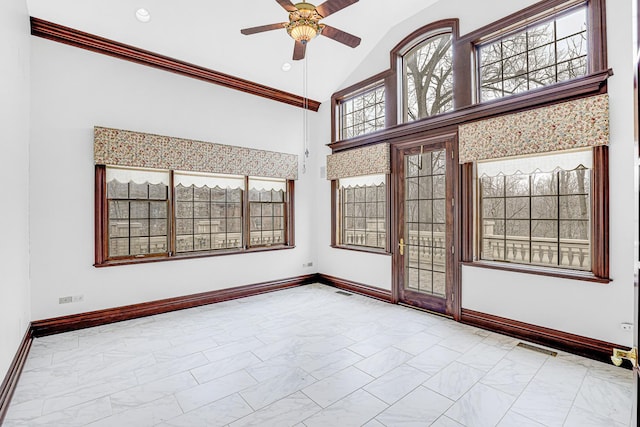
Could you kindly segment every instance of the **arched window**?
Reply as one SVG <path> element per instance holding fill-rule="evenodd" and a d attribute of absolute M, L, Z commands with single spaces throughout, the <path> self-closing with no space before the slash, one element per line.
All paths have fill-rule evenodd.
<path fill-rule="evenodd" d="M 436 115 L 453 110 L 453 69 L 452 65 L 453 55 L 452 43 L 453 39 L 451 28 L 447 28 L 436 32 L 432 32 L 410 48 L 401 56 L 403 97 L 403 122 L 409 122 Z"/>

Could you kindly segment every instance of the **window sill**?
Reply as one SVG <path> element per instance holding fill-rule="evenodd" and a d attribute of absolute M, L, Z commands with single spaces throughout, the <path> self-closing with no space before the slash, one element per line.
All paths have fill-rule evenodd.
<path fill-rule="evenodd" d="M 391 255 L 391 253 L 383 249 L 372 248 L 366 247 L 357 246 L 343 245 L 331 245 L 332 248 L 358 252 L 363 252 L 381 255 Z"/>
<path fill-rule="evenodd" d="M 142 264 L 146 263 L 181 260 L 188 259 L 195 259 L 231 255 L 237 255 L 251 253 L 265 252 L 292 249 L 296 246 L 283 246 L 260 247 L 238 250 L 229 250 L 210 252 L 182 253 L 171 256 L 147 256 L 143 258 L 131 258 L 112 260 L 107 260 L 101 263 L 95 263 L 94 267 L 98 268 L 125 265 Z"/>
<path fill-rule="evenodd" d="M 538 266 L 518 265 L 506 263 L 485 261 L 475 261 L 473 262 L 461 262 L 461 265 L 467 266 L 506 271 L 543 276 L 577 280 L 605 284 L 611 283 L 612 279 L 599 277 L 590 272 L 564 269 L 548 268 Z"/>

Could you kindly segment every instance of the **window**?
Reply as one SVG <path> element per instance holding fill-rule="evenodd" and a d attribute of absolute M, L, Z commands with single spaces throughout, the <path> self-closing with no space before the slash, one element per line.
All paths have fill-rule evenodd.
<path fill-rule="evenodd" d="M 499 39 L 479 44 L 477 50 L 479 72 L 480 102 L 509 96 L 586 75 L 588 71 L 587 14 L 586 4 L 558 14 Z"/>
<path fill-rule="evenodd" d="M 384 85 L 377 85 L 357 94 L 348 96 L 339 101 L 340 135 L 340 139 L 350 138 L 369 133 L 385 128 L 385 90 Z"/>
<path fill-rule="evenodd" d="M 242 223 L 242 205 L 244 186 L 244 177 L 209 176 L 196 174 L 185 174 L 176 172 L 174 176 L 175 188 L 175 215 L 176 253 L 185 252 L 222 249 L 242 248 L 243 244 Z"/>
<path fill-rule="evenodd" d="M 249 182 L 250 240 L 250 246 L 270 246 L 276 244 L 281 244 L 285 242 L 286 218 L 286 214 L 285 204 L 287 196 L 286 191 L 286 180 L 255 179 L 251 178 Z"/>
<path fill-rule="evenodd" d="M 188 172 L 133 169 L 97 165 L 96 170 L 96 266 L 195 256 L 236 253 L 246 251 L 293 247 L 293 210 L 292 201 L 293 181 L 276 179 Z"/>
<path fill-rule="evenodd" d="M 168 172 L 162 172 L 108 168 L 106 177 L 107 187 L 108 222 L 108 253 L 110 258 L 131 257 L 142 257 L 149 255 L 168 253 L 168 192 L 169 176 Z"/>
<path fill-rule="evenodd" d="M 477 164 L 479 205 L 479 255 L 482 260 L 496 261 L 591 271 L 591 209 L 592 153 L 590 149 L 559 154 L 484 162 Z"/>
<path fill-rule="evenodd" d="M 404 109 L 404 121 L 408 122 L 432 116 L 453 110 L 453 72 L 452 61 L 453 57 L 452 44 L 452 33 L 450 31 L 431 36 L 404 54 L 402 58 L 403 67 Z"/>
<path fill-rule="evenodd" d="M 337 185 L 339 206 L 338 235 L 339 245 L 379 249 L 385 250 L 387 243 L 387 233 L 386 174 L 340 179 Z"/>

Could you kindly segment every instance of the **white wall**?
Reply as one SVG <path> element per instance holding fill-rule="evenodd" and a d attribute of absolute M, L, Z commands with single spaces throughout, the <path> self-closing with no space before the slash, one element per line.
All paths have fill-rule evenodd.
<path fill-rule="evenodd" d="M 302 110 L 294 107 L 180 76 L 34 37 L 31 42 L 32 115 L 31 126 L 31 237 L 32 319 L 40 319 L 291 277 L 315 272 L 315 268 L 303 268 L 302 264 L 314 260 L 310 214 L 314 180 L 303 174 L 296 183 L 296 249 L 103 268 L 93 268 L 94 222 L 94 203 L 93 126 L 97 125 L 297 154 L 302 154 Z M 57 298 L 83 294 L 85 302 L 59 305 Z"/>
<path fill-rule="evenodd" d="M 616 73 L 609 81 L 609 93 L 611 102 L 610 195 L 610 263 L 612 283 L 602 284 L 469 267 L 464 267 L 462 273 L 462 307 L 623 345 L 632 345 L 632 334 L 621 330 L 620 322 L 633 322 L 633 213 L 636 208 L 634 203 L 633 92 L 633 62 L 631 2 L 607 0 L 609 65 Z M 483 3 L 471 0 L 442 1 L 389 31 L 383 40 L 344 83 L 341 87 L 346 87 L 389 68 L 389 51 L 401 40 L 417 28 L 440 19 L 459 17 L 462 35 L 534 3 L 529 0 L 510 1 L 504 0 L 493 2 L 490 8 Z M 319 180 L 317 190 L 321 199 L 322 211 L 318 213 L 321 232 L 318 241 L 318 251 L 320 272 L 389 289 L 391 288 L 391 258 L 379 255 L 357 253 L 329 248 L 330 218 L 330 184 L 325 180 Z M 331 139 L 328 127 L 330 114 L 325 107 L 318 119 L 323 121 L 322 143 L 318 142 L 318 150 L 325 155 L 331 151 L 322 145 Z"/>
<path fill-rule="evenodd" d="M 3 226 L 2 237 L 0 241 L 0 270 L 2 274 L 2 281 L 0 285 L 0 381 L 4 376 L 26 331 L 30 318 L 29 303 L 29 225 L 28 221 L 29 149 L 29 21 L 25 0 L 5 0 L 0 3 L 0 55 L 3 59 L 0 63 L 0 126 L 3 133 L 0 144 L 0 158 L 3 162 L 0 172 L 0 179 L 3 183 L 1 197 L 3 201 L 0 211 L 0 222 Z"/>
<path fill-rule="evenodd" d="M 610 276 L 614 281 L 608 284 L 600 284 L 506 272 L 500 272 L 470 267 L 463 267 L 463 307 L 623 345 L 632 346 L 632 333 L 624 331 L 619 327 L 621 322 L 633 322 L 634 226 L 634 184 L 633 49 L 631 2 L 607 1 L 608 55 L 609 66 L 616 73 L 609 80 L 611 138 L 610 143 Z"/>
<path fill-rule="evenodd" d="M 315 237 L 318 256 L 318 271 L 324 274 L 365 284 L 383 289 L 391 290 L 391 256 L 331 248 L 331 194 L 330 181 L 327 181 L 325 176 L 320 176 L 320 167 L 326 166 L 326 155 L 331 154 L 331 150 L 326 145 L 330 140 L 330 100 L 322 103 L 318 115 L 312 124 L 312 134 L 317 138 L 315 151 L 318 162 L 316 169 L 318 178 L 316 186 L 316 212 L 317 224 Z"/>

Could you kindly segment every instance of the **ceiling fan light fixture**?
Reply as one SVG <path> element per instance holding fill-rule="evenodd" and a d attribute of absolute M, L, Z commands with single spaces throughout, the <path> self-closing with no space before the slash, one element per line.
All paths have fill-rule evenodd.
<path fill-rule="evenodd" d="M 295 40 L 293 55 L 294 62 L 305 58 L 306 47 L 308 42 L 320 34 L 352 48 L 356 47 L 362 42 L 360 38 L 339 29 L 320 23 L 322 19 L 355 3 L 360 0 L 326 0 L 316 8 L 313 4 L 303 1 L 295 4 L 290 0 L 277 0 L 275 1 L 289 13 L 289 22 L 284 22 L 241 29 L 241 34 L 248 35 L 285 28 L 288 34 Z"/>
<path fill-rule="evenodd" d="M 286 28 L 289 35 L 295 40 L 300 42 L 305 43 L 309 41 L 314 38 L 321 33 L 322 29 L 324 26 L 316 21 L 311 19 L 310 20 L 304 19 L 297 19 L 299 20 L 294 20 L 289 23 Z"/>

